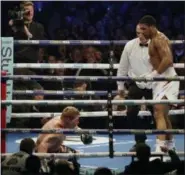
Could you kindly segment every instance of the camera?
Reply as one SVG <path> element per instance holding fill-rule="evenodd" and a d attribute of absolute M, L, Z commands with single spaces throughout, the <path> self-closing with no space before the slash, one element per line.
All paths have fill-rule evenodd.
<path fill-rule="evenodd" d="M 24 26 L 24 16 L 29 15 L 30 12 L 28 11 L 26 11 L 16 8 L 13 10 L 9 10 L 8 13 L 9 19 L 10 17 L 13 21 L 13 25 L 16 26 L 20 26 L 20 27 Z"/>

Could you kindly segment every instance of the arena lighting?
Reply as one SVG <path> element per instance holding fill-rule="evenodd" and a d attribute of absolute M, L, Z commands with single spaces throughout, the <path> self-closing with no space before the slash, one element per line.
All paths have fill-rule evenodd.
<path fill-rule="evenodd" d="M 43 2 L 41 1 L 35 1 L 34 4 L 36 10 L 40 12 L 42 11 L 43 7 Z"/>

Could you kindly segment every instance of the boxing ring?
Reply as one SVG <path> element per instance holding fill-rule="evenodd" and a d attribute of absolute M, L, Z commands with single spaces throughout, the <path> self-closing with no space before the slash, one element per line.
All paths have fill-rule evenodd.
<path fill-rule="evenodd" d="M 166 100 L 112 100 L 114 95 L 116 95 L 116 91 L 113 91 L 109 85 L 105 91 L 87 91 L 83 92 L 73 91 L 59 91 L 37 90 L 36 91 L 30 90 L 15 90 L 11 89 L 11 94 L 24 95 L 54 95 L 59 96 L 64 95 L 69 96 L 84 95 L 88 96 L 93 95 L 101 96 L 106 95 L 108 100 L 28 100 L 13 100 L 9 98 L 6 98 L 7 84 L 8 81 L 19 80 L 59 81 L 69 81 L 84 80 L 101 82 L 99 81 L 108 81 L 110 86 L 113 82 L 126 80 L 143 81 L 162 81 L 166 80 L 179 81 L 184 81 L 185 77 L 184 76 L 170 77 L 159 77 L 145 78 L 137 77 L 133 78 L 125 77 L 119 77 L 113 76 L 113 70 L 118 68 L 118 64 L 113 64 L 114 51 L 110 49 L 110 53 L 109 64 L 37 64 L 28 64 L 24 63 L 14 64 L 11 65 L 12 69 L 21 68 L 44 69 L 55 69 L 64 68 L 77 69 L 81 68 L 86 69 L 108 69 L 109 76 L 87 77 L 89 76 L 55 76 L 21 75 L 17 75 L 9 74 L 6 70 L 1 72 L 1 92 L 2 96 L 1 103 L 2 107 L 1 114 L 2 115 L 1 122 L 1 131 L 2 139 L 1 150 L 2 156 L 6 156 L 19 150 L 17 149 L 21 140 L 26 137 L 32 137 L 35 141 L 39 133 L 63 133 L 76 140 L 70 141 L 66 141 L 67 145 L 79 151 L 79 153 L 73 154 L 45 154 L 37 153 L 38 156 L 46 158 L 52 155 L 56 157 L 67 158 L 75 156 L 79 158 L 79 161 L 82 166 L 81 174 L 91 174 L 96 167 L 103 166 L 111 168 L 115 173 L 124 169 L 125 165 L 129 164 L 131 160 L 136 154 L 127 152 L 134 143 L 134 139 L 133 134 L 141 133 L 145 133 L 149 135 L 146 142 L 151 146 L 152 151 L 154 151 L 155 141 L 155 134 L 174 134 L 177 153 L 179 156 L 184 157 L 184 129 L 160 130 L 142 130 L 114 129 L 113 122 L 113 116 L 124 116 L 127 114 L 123 111 L 112 111 L 112 105 L 131 105 L 154 104 L 184 104 L 184 100 L 180 99 L 172 101 Z M 15 105 L 56 105 L 60 104 L 67 105 L 107 105 L 107 111 L 81 112 L 81 117 L 105 117 L 109 123 L 109 127 L 104 129 L 97 129 L 67 130 L 46 130 L 38 129 L 6 128 L 7 120 L 11 118 L 55 117 L 62 113 L 14 113 L 8 112 L 8 107 Z M 85 41 L 81 40 L 69 41 L 53 41 L 45 40 L 41 41 L 37 40 L 15 40 L 12 45 L 101 45 L 111 45 L 115 44 L 120 45 L 124 45 L 127 41 Z M 84 145 L 78 138 L 81 133 L 88 133 L 93 134 L 94 140 L 92 144 L 88 145 Z M 184 109 L 178 110 L 171 110 L 170 115 L 184 114 Z M 140 111 L 138 116 L 149 116 L 152 114 L 147 111 Z M 185 67 L 184 64 L 174 64 L 174 67 L 179 69 Z M 172 44 L 183 43 L 185 41 L 171 41 Z M 166 154 L 159 154 L 152 152 L 152 156 L 162 156 Z M 179 93 L 184 95 L 184 90 Z"/>

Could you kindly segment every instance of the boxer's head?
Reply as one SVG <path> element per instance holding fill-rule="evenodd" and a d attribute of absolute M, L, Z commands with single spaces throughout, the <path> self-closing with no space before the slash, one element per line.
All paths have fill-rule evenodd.
<path fill-rule="evenodd" d="M 142 32 L 142 33 L 146 39 L 150 39 L 151 38 L 153 33 L 156 29 L 156 21 L 152 16 L 148 15 L 147 15 L 143 17 L 142 17 L 139 22 L 139 26 Z"/>
<path fill-rule="evenodd" d="M 148 42 L 148 41 L 144 36 L 141 29 L 140 30 L 140 25 L 137 25 L 136 28 L 136 32 L 137 36 L 142 44 L 144 44 Z"/>
<path fill-rule="evenodd" d="M 72 128 L 76 127 L 79 123 L 80 113 L 78 109 L 74 107 L 70 106 L 69 106 L 65 108 L 64 109 L 62 112 L 61 119 L 63 122 L 65 126 L 63 127 L 68 128 Z"/>

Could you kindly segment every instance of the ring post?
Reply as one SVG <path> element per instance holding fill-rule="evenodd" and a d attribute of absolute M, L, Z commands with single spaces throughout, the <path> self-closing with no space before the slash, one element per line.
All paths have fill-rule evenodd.
<path fill-rule="evenodd" d="M 6 128 L 6 105 L 1 105 L 1 127 L 2 129 Z M 1 79 L 1 100 L 6 100 L 6 81 L 5 79 Z M 6 135 L 5 133 L 1 133 L 1 153 L 5 153 L 6 151 L 6 139 L 5 135 Z M 6 75 L 6 73 L 7 72 L 3 71 L 1 72 L 1 76 L 4 75 Z"/>
<path fill-rule="evenodd" d="M 113 136 L 113 128 L 114 128 L 113 124 L 113 120 L 112 103 L 112 98 L 113 100 L 112 91 L 112 79 L 114 67 L 113 62 L 114 53 L 113 50 L 113 43 L 111 43 L 110 48 L 110 52 L 109 65 L 109 69 L 108 86 L 107 101 L 108 117 L 108 123 L 109 139 L 109 157 L 112 158 L 114 157 L 114 153 Z"/>

